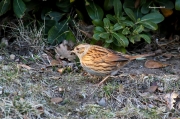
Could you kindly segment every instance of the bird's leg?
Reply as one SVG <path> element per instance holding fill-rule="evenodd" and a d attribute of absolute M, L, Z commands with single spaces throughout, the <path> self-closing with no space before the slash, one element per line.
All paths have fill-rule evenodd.
<path fill-rule="evenodd" d="M 110 76 L 109 74 L 108 76 L 107 76 L 99 83 L 98 84 L 99 87 L 102 83 L 103 85 L 103 82 L 107 80 Z"/>
<path fill-rule="evenodd" d="M 98 86 L 99 86 L 110 77 L 112 77 L 118 73 L 118 70 L 115 71 L 111 73 L 111 74 L 107 76 L 99 83 L 98 82 Z"/>

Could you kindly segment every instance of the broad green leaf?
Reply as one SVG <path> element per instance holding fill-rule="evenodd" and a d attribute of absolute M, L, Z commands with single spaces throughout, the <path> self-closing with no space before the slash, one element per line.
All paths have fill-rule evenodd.
<path fill-rule="evenodd" d="M 50 29 L 48 33 L 48 42 L 51 44 L 56 44 L 62 42 L 65 38 L 67 30 L 68 32 L 68 28 L 67 24 L 68 20 L 61 22 L 58 24 L 57 24 Z"/>
<path fill-rule="evenodd" d="M 96 26 L 94 30 L 100 33 L 103 32 L 105 32 L 104 28 L 103 28 L 99 26 L 97 26 L 97 28 Z"/>
<path fill-rule="evenodd" d="M 146 14 L 150 11 L 149 6 L 151 5 L 152 1 L 147 1 L 146 3 L 142 5 L 141 9 L 141 13 Z"/>
<path fill-rule="evenodd" d="M 134 44 L 135 43 L 134 38 L 134 36 L 130 36 L 129 39 L 130 42 Z"/>
<path fill-rule="evenodd" d="M 102 32 L 104 33 L 100 33 L 99 36 L 100 37 L 104 39 L 109 39 L 109 36 L 110 34 L 106 32 Z"/>
<path fill-rule="evenodd" d="M 104 9 L 107 11 L 112 9 L 113 7 L 113 0 L 105 0 L 104 3 Z"/>
<path fill-rule="evenodd" d="M 150 13 L 146 15 L 141 18 L 141 21 L 145 22 L 148 21 L 155 23 L 159 23 L 163 21 L 164 20 L 164 16 L 161 14 L 157 12 L 155 13 Z"/>
<path fill-rule="evenodd" d="M 114 11 L 115 15 L 117 18 L 121 16 L 122 8 L 122 4 L 120 0 L 113 0 Z"/>
<path fill-rule="evenodd" d="M 145 34 L 139 34 L 140 37 L 144 39 L 147 43 L 151 43 L 151 40 L 149 36 Z"/>
<path fill-rule="evenodd" d="M 127 35 L 131 33 L 132 32 L 130 32 L 128 27 L 127 27 L 123 29 L 122 33 L 123 35 Z"/>
<path fill-rule="evenodd" d="M 100 7 L 93 2 L 89 2 L 91 3 L 87 6 L 86 5 L 86 9 L 90 18 L 93 20 L 98 19 L 102 20 L 102 19 L 104 15 L 104 13 L 101 7 Z"/>
<path fill-rule="evenodd" d="M 77 43 L 76 38 L 72 31 L 69 30 L 66 34 L 66 39 L 74 42 L 75 43 L 76 41 Z"/>
<path fill-rule="evenodd" d="M 59 21 L 62 17 L 64 14 L 54 11 L 53 11 L 49 13 L 49 17 L 50 16 L 52 20 Z"/>
<path fill-rule="evenodd" d="M 103 46 L 107 48 L 110 46 L 110 43 L 105 43 Z"/>
<path fill-rule="evenodd" d="M 121 22 L 126 25 L 127 26 L 133 27 L 131 26 L 135 25 L 132 21 L 126 20 Z"/>
<path fill-rule="evenodd" d="M 158 27 L 157 24 L 154 23 L 149 21 L 144 21 L 146 22 L 141 22 L 142 25 L 147 28 L 153 30 L 157 30 Z"/>
<path fill-rule="evenodd" d="M 93 25 L 98 26 L 99 26 L 103 27 L 103 23 L 102 20 L 98 19 L 96 19 L 92 21 Z"/>
<path fill-rule="evenodd" d="M 56 21 L 52 20 L 45 20 L 45 34 L 48 34 L 48 32 L 56 23 Z"/>
<path fill-rule="evenodd" d="M 144 29 L 143 25 L 140 25 L 136 27 L 133 32 L 134 34 L 138 34 L 142 32 Z"/>
<path fill-rule="evenodd" d="M 99 37 L 100 33 L 95 33 L 94 32 L 93 37 L 95 40 L 100 40 L 100 35 Z"/>
<path fill-rule="evenodd" d="M 126 14 L 127 15 L 128 15 L 130 19 L 134 22 L 136 22 L 136 18 L 133 11 L 132 10 L 128 8 L 124 8 L 124 10 Z"/>
<path fill-rule="evenodd" d="M 123 28 L 124 28 L 121 24 L 117 23 L 116 23 L 113 28 L 113 31 L 117 31 Z"/>
<path fill-rule="evenodd" d="M 117 23 L 117 21 L 114 16 L 113 16 L 109 14 L 107 14 L 106 17 L 111 21 L 115 23 Z"/>
<path fill-rule="evenodd" d="M 13 0 L 13 9 L 15 14 L 18 18 L 22 18 L 24 15 L 26 8 L 26 7 L 25 3 L 21 0 Z"/>
<path fill-rule="evenodd" d="M 10 5 L 11 1 L 9 0 L 2 0 L 0 3 L 0 16 L 4 14 L 10 9 Z"/>
<path fill-rule="evenodd" d="M 176 0 L 175 3 L 175 8 L 176 10 L 180 10 L 180 0 Z"/>
<path fill-rule="evenodd" d="M 122 45 L 120 46 L 127 47 L 129 43 L 129 42 L 127 38 L 123 35 L 119 33 L 113 32 L 112 34 L 115 39 Z"/>
<path fill-rule="evenodd" d="M 161 7 L 165 7 L 167 9 L 173 9 L 174 7 L 174 5 L 172 1 L 168 0 L 156 0 L 157 4 L 158 2 Z"/>
<path fill-rule="evenodd" d="M 105 30 L 106 29 L 110 29 L 111 24 L 110 23 L 109 19 L 108 18 L 104 18 L 103 21 Z"/>
<path fill-rule="evenodd" d="M 105 39 L 105 42 L 110 44 L 111 43 L 113 42 L 113 39 Z"/>

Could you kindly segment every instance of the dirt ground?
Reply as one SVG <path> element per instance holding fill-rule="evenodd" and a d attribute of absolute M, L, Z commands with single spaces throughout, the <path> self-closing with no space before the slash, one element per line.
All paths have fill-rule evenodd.
<path fill-rule="evenodd" d="M 40 55 L 36 58 L 32 59 L 31 55 L 23 55 L 16 52 L 5 51 L 1 53 L 0 77 L 0 89 L 2 89 L 0 96 L 0 118 L 15 118 L 38 119 L 72 119 L 92 119 L 96 118 L 98 119 L 102 118 L 107 119 L 142 119 L 146 118 L 153 119 L 151 118 L 158 119 L 162 118 L 167 119 L 171 118 L 176 119 L 180 117 L 179 108 L 180 110 L 180 103 L 179 98 L 180 92 L 179 88 L 180 84 L 180 57 L 172 57 L 163 61 L 164 59 L 159 55 L 148 57 L 143 60 L 134 60 L 121 69 L 116 76 L 107 80 L 102 86 L 98 87 L 96 85 L 102 78 L 93 77 L 84 72 L 79 64 L 73 63 L 71 71 L 67 70 L 61 74 L 58 70 L 66 67 L 58 66 L 47 66 L 44 62 L 45 58 Z M 169 66 L 155 69 L 146 68 L 144 65 L 146 60 L 151 60 L 161 61 L 162 63 L 169 64 Z M 10 59 L 11 54 L 16 56 L 15 60 Z"/>

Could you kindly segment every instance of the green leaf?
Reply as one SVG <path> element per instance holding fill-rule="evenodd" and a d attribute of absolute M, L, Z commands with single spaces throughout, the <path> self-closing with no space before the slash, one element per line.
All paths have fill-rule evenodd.
<path fill-rule="evenodd" d="M 150 21 L 144 21 L 146 22 L 141 22 L 142 25 L 147 28 L 153 30 L 157 30 L 158 27 L 157 24 L 154 23 Z"/>
<path fill-rule="evenodd" d="M 124 35 L 116 33 L 117 32 L 113 32 L 112 34 L 113 36 L 118 42 L 121 46 L 126 47 L 128 46 L 129 42 L 128 40 Z"/>
<path fill-rule="evenodd" d="M 133 32 L 134 34 L 138 34 L 142 32 L 144 29 L 143 25 L 140 25 L 136 27 Z"/>
<path fill-rule="evenodd" d="M 105 43 L 103 46 L 106 48 L 108 48 L 110 45 L 110 43 Z"/>
<path fill-rule="evenodd" d="M 106 32 L 102 32 L 104 33 L 100 33 L 99 36 L 100 37 L 104 39 L 109 39 L 109 36 L 110 34 Z"/>
<path fill-rule="evenodd" d="M 115 0 L 113 1 L 114 11 L 115 15 L 117 18 L 121 16 L 122 8 L 122 4 L 120 0 Z"/>
<path fill-rule="evenodd" d="M 112 9 L 113 7 L 113 1 L 111 0 L 105 0 L 104 3 L 104 9 L 107 11 Z"/>
<path fill-rule="evenodd" d="M 61 42 L 65 39 L 66 33 L 68 30 L 67 22 L 69 20 L 67 20 L 65 21 L 64 21 L 60 23 L 55 25 L 49 30 L 48 35 L 48 42 L 51 44 L 56 44 Z"/>
<path fill-rule="evenodd" d="M 166 8 L 167 9 L 173 9 L 174 7 L 174 5 L 172 1 L 168 0 L 156 0 L 157 3 L 159 3 L 159 5 Z"/>
<path fill-rule="evenodd" d="M 106 17 L 111 21 L 115 23 L 117 22 L 117 21 L 114 16 L 113 16 L 109 14 L 107 14 Z"/>
<path fill-rule="evenodd" d="M 99 26 L 97 26 L 97 28 L 96 26 L 94 30 L 101 33 L 101 32 L 105 32 L 104 28 L 103 28 Z"/>
<path fill-rule="evenodd" d="M 52 20 L 45 20 L 45 34 L 48 34 L 48 32 L 52 27 L 53 26 L 56 24 L 56 21 Z"/>
<path fill-rule="evenodd" d="M 95 40 L 100 40 L 100 36 L 98 35 L 101 33 L 95 33 L 94 32 L 93 37 Z"/>
<path fill-rule="evenodd" d="M 104 15 L 104 13 L 101 7 L 100 7 L 93 2 L 89 2 L 91 3 L 87 6 L 86 5 L 86 9 L 88 13 L 88 14 L 92 20 L 98 19 L 102 20 L 102 19 Z"/>
<path fill-rule="evenodd" d="M 141 38 L 139 34 L 138 35 L 134 35 L 129 37 L 129 41 L 134 44 L 136 42 L 141 40 Z"/>
<path fill-rule="evenodd" d="M 109 44 L 113 42 L 113 39 L 106 39 L 105 42 Z"/>
<path fill-rule="evenodd" d="M 98 19 L 96 19 L 92 21 L 93 25 L 98 26 L 99 26 L 103 27 L 103 23 L 102 20 Z"/>
<path fill-rule="evenodd" d="M 127 35 L 131 33 L 132 32 L 130 32 L 128 27 L 127 27 L 123 29 L 122 33 L 123 35 Z"/>
<path fill-rule="evenodd" d="M 10 9 L 10 5 L 11 1 L 9 0 L 2 0 L 0 3 L 0 16 L 4 14 Z"/>
<path fill-rule="evenodd" d="M 146 3 L 142 5 L 141 9 L 141 13 L 146 14 L 150 11 L 149 6 L 151 5 L 152 1 L 147 1 Z"/>
<path fill-rule="evenodd" d="M 151 43 L 151 40 L 149 36 L 145 34 L 139 34 L 140 37 L 144 39 L 147 43 Z"/>
<path fill-rule="evenodd" d="M 123 27 L 123 26 L 118 23 L 116 23 L 113 28 L 113 31 L 117 31 L 125 27 Z"/>
<path fill-rule="evenodd" d="M 124 10 L 126 14 L 127 15 L 128 15 L 130 19 L 134 22 L 136 22 L 136 18 L 132 10 L 128 8 L 124 8 Z"/>
<path fill-rule="evenodd" d="M 129 39 L 130 42 L 134 44 L 135 43 L 134 38 L 134 36 L 130 36 Z"/>
<path fill-rule="evenodd" d="M 24 15 L 26 8 L 26 7 L 25 3 L 21 0 L 13 0 L 13 9 L 15 14 L 18 18 L 22 18 Z"/>
<path fill-rule="evenodd" d="M 180 10 L 180 0 L 176 0 L 175 3 L 175 8 L 176 10 Z"/>
<path fill-rule="evenodd" d="M 66 34 L 66 39 L 74 42 L 75 44 L 76 42 L 76 38 L 72 31 L 68 31 Z"/>
<path fill-rule="evenodd" d="M 51 20 L 59 21 L 62 17 L 64 14 L 54 11 L 51 11 L 49 14 L 49 15 L 51 18 Z"/>
<path fill-rule="evenodd" d="M 108 18 L 104 18 L 103 21 L 105 30 L 106 29 L 110 29 L 111 24 L 110 23 L 109 19 Z"/>
<path fill-rule="evenodd" d="M 135 25 L 132 21 L 126 20 L 121 22 L 126 25 L 127 26 L 133 27 L 131 26 Z"/>
<path fill-rule="evenodd" d="M 151 13 L 146 15 L 141 18 L 141 21 L 147 22 L 145 21 L 150 21 L 154 23 L 159 23 L 163 21 L 164 20 L 164 16 L 161 14 L 157 12 L 153 13 Z"/>

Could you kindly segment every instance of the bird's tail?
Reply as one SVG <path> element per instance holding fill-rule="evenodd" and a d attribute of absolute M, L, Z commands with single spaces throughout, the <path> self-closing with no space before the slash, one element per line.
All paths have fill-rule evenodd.
<path fill-rule="evenodd" d="M 145 54 L 132 56 L 130 55 L 124 55 L 124 57 L 129 58 L 131 60 L 132 60 L 145 57 L 150 56 L 154 56 L 155 54 L 156 53 L 153 53 L 149 54 Z"/>

